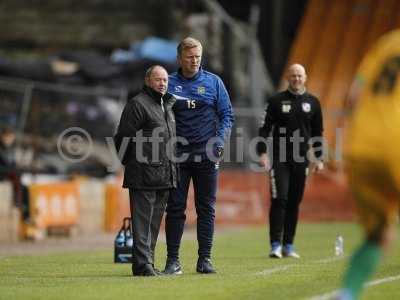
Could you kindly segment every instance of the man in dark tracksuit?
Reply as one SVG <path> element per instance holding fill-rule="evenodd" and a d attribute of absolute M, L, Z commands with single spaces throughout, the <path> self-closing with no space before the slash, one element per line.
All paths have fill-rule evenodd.
<path fill-rule="evenodd" d="M 168 84 L 168 74 L 162 66 L 153 66 L 146 72 L 145 85 L 142 91 L 127 103 L 123 111 L 117 133 L 114 138 L 117 151 L 123 154 L 122 162 L 125 168 L 123 187 L 129 188 L 133 235 L 133 259 L 132 270 L 134 276 L 153 276 L 161 274 L 154 267 L 154 253 L 161 222 L 165 209 L 170 189 L 176 187 L 177 181 L 176 166 L 172 159 L 175 155 L 173 145 L 170 141 L 175 138 L 175 123 L 172 109 L 175 99 L 171 94 L 166 93 Z"/>
<path fill-rule="evenodd" d="M 184 161 L 179 164 L 180 177 L 177 189 L 172 191 L 167 205 L 166 226 L 166 234 L 168 255 L 165 270 L 165 274 L 182 274 L 182 269 L 179 262 L 179 250 L 186 217 L 185 212 L 189 185 L 191 179 L 193 180 L 195 204 L 197 215 L 198 260 L 196 270 L 200 273 L 216 273 L 210 259 L 213 240 L 218 167 L 218 160 L 222 157 L 225 138 L 229 135 L 233 120 L 232 108 L 228 94 L 221 79 L 216 75 L 206 71 L 201 68 L 202 47 L 199 41 L 189 37 L 183 40 L 178 47 L 178 61 L 180 65 L 178 72 L 170 74 L 168 91 L 173 94 L 177 100 L 173 108 L 176 117 L 177 137 L 185 140 L 177 143 L 178 156 Z"/>
<path fill-rule="evenodd" d="M 319 171 L 323 169 L 322 156 L 322 139 L 323 125 L 321 107 L 318 99 L 306 91 L 305 87 L 306 75 L 304 68 L 297 63 L 288 68 L 288 78 L 289 86 L 288 90 L 279 93 L 268 100 L 264 124 L 259 130 L 259 136 L 268 140 L 263 143 L 258 143 L 257 148 L 260 158 L 261 165 L 270 170 L 271 202 L 269 217 L 271 250 L 270 257 L 279 258 L 283 256 L 297 258 L 301 257 L 294 250 L 293 244 L 298 220 L 299 206 L 302 199 L 309 165 L 311 159 L 312 171 Z M 309 157 L 310 143 L 313 151 Z M 269 145 L 272 137 L 272 147 Z M 272 158 L 272 166 L 269 165 Z"/>

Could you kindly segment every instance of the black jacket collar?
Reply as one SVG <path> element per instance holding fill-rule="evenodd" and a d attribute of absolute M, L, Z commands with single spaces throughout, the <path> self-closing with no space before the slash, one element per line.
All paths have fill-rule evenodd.
<path fill-rule="evenodd" d="M 160 93 L 150 87 L 146 85 L 144 85 L 142 89 L 143 92 L 149 96 L 155 101 L 160 104 L 161 103 L 161 99 L 162 97 L 164 102 L 168 102 L 173 98 L 172 94 L 171 94 L 167 92 L 164 96 Z"/>
<path fill-rule="evenodd" d="M 289 86 L 287 89 L 287 91 L 288 93 L 295 96 L 301 96 L 306 94 L 307 92 L 306 88 L 304 88 L 304 89 L 301 93 L 297 93 L 291 90 Z"/>

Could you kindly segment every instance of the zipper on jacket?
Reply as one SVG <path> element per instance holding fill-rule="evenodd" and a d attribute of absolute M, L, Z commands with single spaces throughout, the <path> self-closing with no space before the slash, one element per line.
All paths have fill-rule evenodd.
<path fill-rule="evenodd" d="M 173 137 L 171 131 L 170 124 L 168 121 L 168 110 L 164 108 L 164 102 L 162 96 L 161 99 L 161 104 L 164 115 L 165 120 L 166 122 L 167 128 L 169 135 L 170 140 Z M 173 168 L 173 162 L 168 157 L 170 168 L 170 173 L 171 183 L 172 187 L 174 187 L 174 183 Z M 171 150 L 173 150 L 172 148 Z"/>

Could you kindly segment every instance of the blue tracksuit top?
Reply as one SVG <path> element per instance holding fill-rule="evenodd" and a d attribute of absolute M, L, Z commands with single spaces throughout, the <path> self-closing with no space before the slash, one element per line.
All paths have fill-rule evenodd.
<path fill-rule="evenodd" d="M 174 95 L 177 100 L 173 106 L 176 122 L 176 130 L 177 136 L 185 138 L 189 143 L 189 145 L 183 146 L 178 143 L 178 150 L 186 152 L 205 152 L 205 146 L 210 138 L 217 137 L 215 144 L 223 146 L 225 140 L 229 135 L 234 120 L 232 107 L 228 93 L 221 79 L 216 75 L 200 68 L 199 72 L 192 78 L 185 78 L 180 71 L 170 74 L 169 79 L 168 92 Z"/>

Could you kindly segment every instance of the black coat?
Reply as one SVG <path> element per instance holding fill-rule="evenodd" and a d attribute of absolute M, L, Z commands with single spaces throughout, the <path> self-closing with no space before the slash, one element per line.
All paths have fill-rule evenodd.
<path fill-rule="evenodd" d="M 163 189 L 176 187 L 177 181 L 177 175 L 176 164 L 170 158 L 172 153 L 175 157 L 175 142 L 170 141 L 176 137 L 175 120 L 172 109 L 175 99 L 171 94 L 167 94 L 162 97 L 164 110 L 161 105 L 161 94 L 146 86 L 144 86 L 142 91 L 133 98 L 128 101 L 123 111 L 116 135 L 114 136 L 114 140 L 116 148 L 119 154 L 120 148 L 124 155 L 120 158 L 125 168 L 123 187 L 137 189 Z M 155 136 L 160 137 L 160 141 L 153 144 L 147 139 L 153 135 L 156 129 L 160 131 Z M 127 151 L 123 151 L 125 146 Z"/>
<path fill-rule="evenodd" d="M 297 150 L 300 157 L 306 159 L 309 148 L 309 142 L 315 139 L 312 145 L 315 157 L 321 159 L 323 154 L 321 149 L 321 145 L 323 132 L 323 120 L 320 103 L 317 97 L 307 92 L 300 95 L 296 95 L 287 90 L 285 90 L 268 99 L 265 117 L 263 125 L 259 130 L 259 136 L 267 139 L 270 135 L 272 138 L 272 149 L 268 149 L 268 151 L 273 151 L 273 160 L 280 160 L 280 151 L 286 151 L 286 158 L 289 162 L 294 160 L 294 150 Z M 258 143 L 257 150 L 259 154 L 267 152 L 267 146 L 265 143 Z M 297 132 L 299 136 L 298 142 L 291 140 Z M 297 142 L 298 149 L 294 148 L 294 142 Z M 281 145 L 284 141 L 285 147 Z"/>
<path fill-rule="evenodd" d="M 0 181 L 4 180 L 11 176 L 11 175 L 15 175 L 17 172 L 17 168 L 15 160 L 15 150 L 16 150 L 14 146 L 7 147 L 2 143 L 0 141 Z"/>

